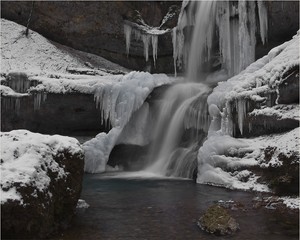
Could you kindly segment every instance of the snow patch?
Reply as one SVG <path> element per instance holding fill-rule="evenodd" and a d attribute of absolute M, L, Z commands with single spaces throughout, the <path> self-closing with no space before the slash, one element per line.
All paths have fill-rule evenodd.
<path fill-rule="evenodd" d="M 117 69 L 128 72 L 128 70 L 99 56 L 82 52 L 50 41 L 39 34 L 30 30 L 27 38 L 25 34 L 26 27 L 5 19 L 1 19 L 1 72 L 6 73 L 10 71 L 23 71 L 27 70 L 46 71 L 51 71 L 55 72 L 66 73 L 68 67 L 79 67 L 84 68 L 89 67 L 96 68 Z"/>
<path fill-rule="evenodd" d="M 57 174 L 57 179 L 64 178 L 68 174 L 57 162 L 53 160 L 53 157 L 65 150 L 69 151 L 72 154 L 83 154 L 83 152 L 78 141 L 73 138 L 56 135 L 51 136 L 34 133 L 24 130 L 16 130 L 9 132 L 3 132 L 0 134 L 1 140 L 1 181 L 1 204 L 9 200 L 8 199 L 22 201 L 20 194 L 17 191 L 15 186 L 26 186 L 30 185 L 40 192 L 46 191 L 50 182 L 50 178 L 47 173 L 47 169 L 48 169 Z M 46 193 L 51 197 L 51 192 Z"/>

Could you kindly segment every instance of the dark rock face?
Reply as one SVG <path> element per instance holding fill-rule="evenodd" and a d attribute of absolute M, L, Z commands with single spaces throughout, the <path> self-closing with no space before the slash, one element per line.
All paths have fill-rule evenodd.
<path fill-rule="evenodd" d="M 30 28 L 38 32 L 49 39 L 74 48 L 80 50 L 99 55 L 128 68 L 139 70 L 143 70 L 147 68 L 154 72 L 174 72 L 172 54 L 173 56 L 171 33 L 160 36 L 158 40 L 158 57 L 156 67 L 154 69 L 152 60 L 146 62 L 143 55 L 143 45 L 142 41 L 132 41 L 132 45 L 130 49 L 130 54 L 127 58 L 123 25 L 124 20 L 135 20 L 134 17 L 135 10 L 138 10 L 141 16 L 149 26 L 159 26 L 163 18 L 171 6 L 176 6 L 180 8 L 182 2 L 160 1 L 155 2 L 139 1 L 128 1 L 113 2 L 95 1 L 89 2 L 55 1 L 53 2 L 35 2 Z M 265 47 L 258 41 L 256 53 L 257 59 L 266 54 L 271 48 L 291 38 L 299 28 L 299 1 L 268 1 L 268 21 L 269 28 L 268 35 L 269 41 Z M 27 25 L 27 20 L 32 6 L 31 2 L 19 2 L 5 1 L 1 3 L 1 11 L 2 17 L 14 21 L 23 25 Z M 165 26 L 169 28 L 176 26 L 178 14 Z M 150 57 L 152 52 L 150 48 Z"/>
<path fill-rule="evenodd" d="M 116 146 L 115 146 L 110 154 L 108 163 L 107 164 L 113 167 L 117 166 L 121 166 L 125 171 L 135 171 L 140 170 L 145 166 L 146 156 L 146 155 L 148 151 L 148 146 L 129 145 L 127 144 L 120 144 Z"/>
<path fill-rule="evenodd" d="M 284 42 L 289 40 L 296 34 L 299 29 L 299 1 L 264 1 L 267 5 L 268 13 L 268 41 L 266 45 L 262 45 L 258 36 L 257 38 L 258 42 L 256 48 L 256 59 L 260 58 L 267 54 L 272 48 L 279 45 Z"/>
<path fill-rule="evenodd" d="M 1 204 L 1 238 L 20 239 L 45 238 L 55 231 L 68 225 L 75 212 L 76 205 L 81 193 L 83 174 L 84 159 L 83 154 L 72 154 L 67 150 L 65 150 L 52 157 L 68 174 L 63 178 L 57 178 L 57 172 L 53 172 L 50 166 L 47 170 L 48 174 L 51 180 L 47 191 L 42 192 L 38 191 L 32 186 L 15 183 L 15 187 L 20 194 L 23 200 L 23 204 L 15 200 L 9 200 L 3 204 Z M 52 198 L 47 193 L 48 191 L 52 193 Z M 36 192 L 37 197 L 33 196 Z"/>
<path fill-rule="evenodd" d="M 76 93 L 64 94 L 57 94 L 47 93 L 47 99 L 43 103 L 42 101 L 39 109 L 34 109 L 35 96 L 30 96 L 19 98 L 19 107 L 16 107 L 17 98 L 13 97 L 9 97 L 1 96 L 1 113 L 2 117 L 1 126 L 2 131 L 8 131 L 16 129 L 27 129 L 31 131 L 50 134 L 70 134 L 74 135 L 90 134 L 92 135 L 101 132 L 106 132 L 110 129 L 107 127 L 101 126 L 101 117 L 100 110 L 96 108 L 93 95 L 89 94 Z"/>
<path fill-rule="evenodd" d="M 227 210 L 221 206 L 217 205 L 212 205 L 214 206 L 209 207 L 205 213 L 199 220 L 198 224 L 201 229 L 207 232 L 218 235 L 229 235 L 234 233 L 239 229 L 239 225 L 234 218 L 230 216 Z"/>
<path fill-rule="evenodd" d="M 124 20 L 131 19 L 135 10 L 138 10 L 145 21 L 151 26 L 159 26 L 163 18 L 168 11 L 170 6 L 176 5 L 180 7 L 181 2 L 138 2 L 140 1 L 132 2 L 126 1 L 114 2 L 96 1 L 88 2 L 59 1 L 55 2 L 35 2 L 30 28 L 38 32 L 49 39 L 74 48 L 80 50 L 99 55 L 126 67 L 139 70 L 143 69 L 149 64 L 145 62 L 143 54 L 143 45 L 142 41 L 134 41 L 128 58 L 126 54 L 126 50 L 123 24 Z M 31 2 L 1 2 L 1 15 L 5 18 L 26 26 L 31 7 Z M 169 34 L 159 38 L 158 51 L 159 55 L 157 65 L 156 72 L 167 72 L 173 70 L 172 51 L 172 44 L 171 35 Z M 169 23 L 168 27 L 174 27 L 178 21 L 175 19 Z"/>

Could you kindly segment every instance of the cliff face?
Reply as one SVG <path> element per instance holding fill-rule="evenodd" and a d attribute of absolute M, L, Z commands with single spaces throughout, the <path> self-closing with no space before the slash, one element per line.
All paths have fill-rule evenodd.
<path fill-rule="evenodd" d="M 181 2 L 130 2 L 124 1 L 116 2 L 92 1 L 94 2 L 57 1 L 55 2 L 35 2 L 30 28 L 38 32 L 47 38 L 62 44 L 70 46 L 76 49 L 100 55 L 124 66 L 133 69 L 142 69 L 146 67 L 146 63 L 143 54 L 143 45 L 142 41 L 134 42 L 130 52 L 131 55 L 127 58 L 126 51 L 123 22 L 128 19 L 131 20 L 136 9 L 148 25 L 155 26 L 159 26 L 163 18 L 168 11 L 170 6 L 176 4 L 180 10 Z M 32 2 L 1 2 L 1 11 L 2 17 L 16 22 L 26 26 L 28 17 L 32 6 Z M 164 36 L 159 39 L 159 57 L 157 66 L 161 66 L 166 69 L 173 68 L 172 61 L 172 43 L 171 36 L 169 33 L 168 36 Z M 168 27 L 174 27 L 178 20 L 174 18 Z M 164 71 L 158 67 L 157 67 L 156 71 Z"/>
<path fill-rule="evenodd" d="M 158 59 L 155 69 L 151 59 L 146 63 L 144 56 L 143 41 L 131 41 L 130 55 L 127 58 L 123 25 L 125 20 L 135 21 L 136 10 L 138 10 L 145 23 L 151 26 L 159 26 L 170 7 L 175 5 L 178 10 L 180 10 L 181 2 L 161 1 L 154 2 L 140 1 L 131 2 L 127 1 L 113 2 L 95 1 L 91 2 L 65 1 L 56 1 L 54 2 L 35 2 L 30 28 L 40 33 L 49 39 L 76 49 L 99 55 L 128 68 L 138 70 L 142 70 L 149 69 L 150 65 L 153 72 L 173 72 L 173 64 L 172 55 L 173 55 L 171 34 L 169 33 L 158 37 Z M 299 1 L 293 1 L 284 2 L 275 1 L 271 1 L 267 3 L 268 9 L 269 28 L 268 35 L 269 40 L 267 46 L 262 46 L 258 41 L 256 53 L 256 57 L 262 57 L 273 47 L 291 38 L 299 28 Z M 1 3 L 1 11 L 2 17 L 14 21 L 23 25 L 26 25 L 32 6 L 32 2 L 17 2 L 7 1 Z M 178 11 L 165 26 L 172 29 L 177 24 Z"/>

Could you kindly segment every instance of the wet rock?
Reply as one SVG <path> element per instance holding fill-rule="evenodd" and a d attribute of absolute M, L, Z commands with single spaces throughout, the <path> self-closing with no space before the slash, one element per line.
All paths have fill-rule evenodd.
<path fill-rule="evenodd" d="M 234 218 L 230 216 L 228 212 L 224 207 L 218 205 L 214 205 L 208 208 L 208 209 L 203 216 L 199 219 L 198 224 L 199 227 L 206 232 L 218 235 L 229 235 L 234 233 L 239 229 L 239 225 Z"/>

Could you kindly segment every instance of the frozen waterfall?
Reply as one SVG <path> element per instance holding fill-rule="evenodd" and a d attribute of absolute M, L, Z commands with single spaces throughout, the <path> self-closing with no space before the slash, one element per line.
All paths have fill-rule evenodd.
<path fill-rule="evenodd" d="M 208 64 L 214 65 L 220 62 L 223 69 L 226 69 L 228 76 L 232 76 L 240 72 L 255 60 L 256 28 L 256 8 L 258 8 L 259 27 L 262 43 L 265 44 L 267 40 L 268 23 L 267 18 L 267 11 L 264 1 L 249 1 L 241 0 L 234 2 L 228 0 L 226 1 L 184 1 L 181 12 L 179 16 L 177 27 L 173 29 L 173 51 L 175 74 L 176 72 L 176 67 L 185 67 L 187 70 L 187 76 L 190 81 L 199 81 L 199 73 L 203 73 L 203 66 Z M 192 27 L 194 29 L 192 37 L 184 35 L 185 30 Z M 219 42 L 218 52 L 216 52 L 215 42 Z"/>

